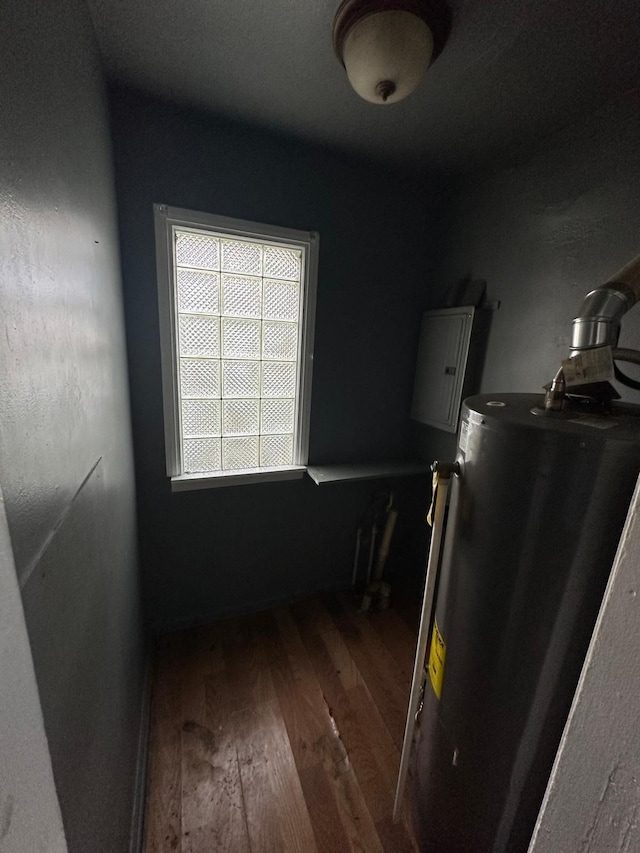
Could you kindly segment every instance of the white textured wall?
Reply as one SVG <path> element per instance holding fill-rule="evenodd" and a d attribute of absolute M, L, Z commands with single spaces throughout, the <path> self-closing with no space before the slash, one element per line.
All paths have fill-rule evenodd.
<path fill-rule="evenodd" d="M 640 480 L 631 506 L 590 648 L 530 848 L 528 853 L 636 853 L 640 848 Z"/>
<path fill-rule="evenodd" d="M 68 846 L 72 853 L 121 853 L 128 848 L 141 716 L 144 649 L 139 605 L 133 467 L 114 184 L 104 81 L 91 23 L 83 0 L 3 2 L 0 32 L 0 429 L 0 479 L 58 797 Z"/>
<path fill-rule="evenodd" d="M 20 597 L 2 496 L 0 492 L 0 823 L 0 853 L 66 853 L 67 849 L 55 787 L 29 644 Z"/>

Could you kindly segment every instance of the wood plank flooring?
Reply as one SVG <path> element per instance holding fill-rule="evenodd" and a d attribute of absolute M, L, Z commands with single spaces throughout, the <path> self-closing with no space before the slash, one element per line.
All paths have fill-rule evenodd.
<path fill-rule="evenodd" d="M 418 607 L 416 600 L 382 613 L 358 614 L 348 594 L 327 596 L 162 637 L 157 643 L 153 689 L 145 853 L 360 853 L 417 853 L 408 808 L 400 824 L 391 819 L 417 631 Z"/>

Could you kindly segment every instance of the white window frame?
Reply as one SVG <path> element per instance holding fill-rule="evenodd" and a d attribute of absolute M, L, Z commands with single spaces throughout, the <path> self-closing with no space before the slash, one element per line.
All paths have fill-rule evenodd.
<path fill-rule="evenodd" d="M 319 237 L 316 232 L 307 232 L 223 217 L 156 204 L 154 208 L 162 373 L 166 467 L 173 491 L 181 491 L 239 484 L 301 478 L 307 469 L 309 432 Z M 247 238 L 265 243 L 286 244 L 304 249 L 305 261 L 301 287 L 302 311 L 300 326 L 300 355 L 298 375 L 295 440 L 294 445 L 294 465 L 275 468 L 242 469 L 189 474 L 183 472 L 180 430 L 180 394 L 178 369 L 177 304 L 177 291 L 175 283 L 174 231 L 182 228 L 205 233 L 217 232 L 240 238 Z"/>

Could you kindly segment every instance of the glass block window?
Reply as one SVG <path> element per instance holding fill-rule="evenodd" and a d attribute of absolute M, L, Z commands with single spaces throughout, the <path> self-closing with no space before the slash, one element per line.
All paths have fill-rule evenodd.
<path fill-rule="evenodd" d="M 206 222 L 172 222 L 166 208 L 156 207 L 156 220 L 165 226 L 170 306 L 168 322 L 172 345 L 170 361 L 164 354 L 165 398 L 170 384 L 172 399 L 165 402 L 165 428 L 170 421 L 174 434 L 166 437 L 176 456 L 169 465 L 172 475 L 258 471 L 306 464 L 305 419 L 308 414 L 308 385 L 305 381 L 305 348 L 311 235 L 298 232 L 304 239 L 290 241 L 276 239 L 265 226 L 256 226 L 256 234 L 244 222 L 241 229 L 206 227 L 213 217 L 202 217 Z M 164 235 L 157 230 L 159 243 Z"/>

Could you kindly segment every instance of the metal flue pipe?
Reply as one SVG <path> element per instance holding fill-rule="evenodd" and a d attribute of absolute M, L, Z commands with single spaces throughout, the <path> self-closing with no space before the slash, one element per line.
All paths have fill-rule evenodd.
<path fill-rule="evenodd" d="M 620 270 L 606 282 L 586 296 L 578 316 L 573 321 L 573 330 L 571 348 L 571 356 L 583 350 L 603 346 L 616 347 L 619 335 L 621 317 L 640 300 L 640 254 Z"/>

